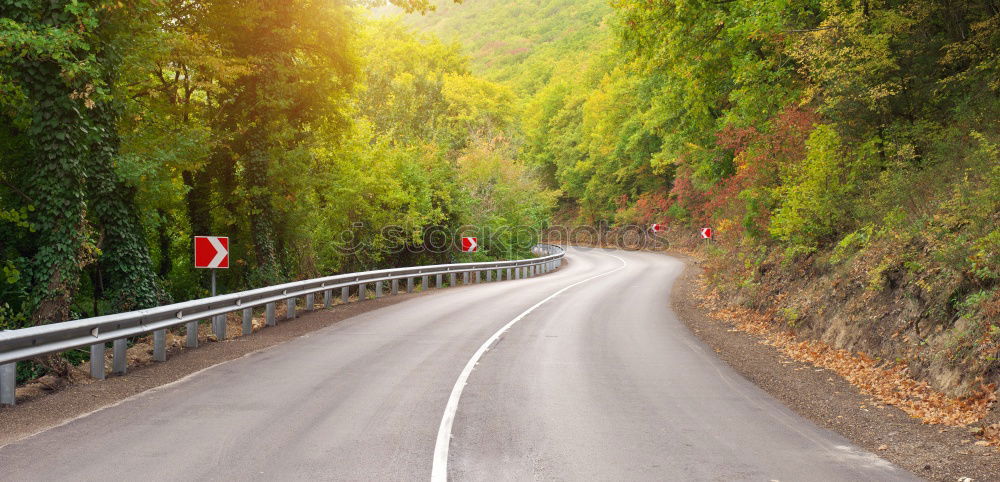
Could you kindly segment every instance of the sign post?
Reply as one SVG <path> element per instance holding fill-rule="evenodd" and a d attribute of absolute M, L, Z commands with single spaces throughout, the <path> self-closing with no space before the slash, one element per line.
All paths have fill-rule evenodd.
<path fill-rule="evenodd" d="M 211 296 L 217 296 L 216 269 L 229 269 L 229 238 L 216 236 L 196 236 L 194 244 L 194 254 L 195 268 L 211 269 Z M 221 316 L 217 316 L 212 319 L 213 329 L 217 339 L 221 340 L 225 338 L 225 319 Z M 188 346 L 197 346 L 197 321 L 188 325 Z"/>
<path fill-rule="evenodd" d="M 473 253 L 478 251 L 478 239 L 475 237 L 461 237 L 461 244 L 460 248 L 462 253 Z M 468 271 L 463 274 L 463 284 L 468 284 L 470 275 Z"/>

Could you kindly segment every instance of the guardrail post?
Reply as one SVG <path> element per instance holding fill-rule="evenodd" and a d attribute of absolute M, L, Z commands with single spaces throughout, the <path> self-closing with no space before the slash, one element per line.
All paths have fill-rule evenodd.
<path fill-rule="evenodd" d="M 166 351 L 166 329 L 153 331 L 153 360 L 159 362 L 165 362 L 167 358 Z"/>
<path fill-rule="evenodd" d="M 391 294 L 393 295 L 397 295 L 399 290 L 399 280 L 394 278 L 391 282 Z"/>
<path fill-rule="evenodd" d="M 226 335 L 226 315 L 217 315 L 212 317 L 212 324 L 213 332 L 215 336 L 217 341 L 221 341 L 225 339 Z"/>
<path fill-rule="evenodd" d="M 114 374 L 125 375 L 127 368 L 127 341 L 126 337 L 121 339 L 117 339 L 113 341 L 113 351 L 112 370 Z"/>
<path fill-rule="evenodd" d="M 470 273 L 468 272 L 463 272 L 463 285 L 468 285 L 470 282 Z"/>
<path fill-rule="evenodd" d="M 252 327 L 253 312 L 253 308 L 245 308 L 242 312 L 242 335 L 246 336 L 252 334 L 253 325 Z"/>
<path fill-rule="evenodd" d="M 508 281 L 512 279 L 512 270 L 511 268 L 507 268 L 506 273 L 506 278 Z"/>
<path fill-rule="evenodd" d="M 90 348 L 91 377 L 98 380 L 102 380 L 105 379 L 105 342 L 92 344 Z"/>
<path fill-rule="evenodd" d="M 429 276 L 426 276 L 426 275 L 421 277 L 421 291 L 427 291 L 429 287 Z"/>
<path fill-rule="evenodd" d="M 476 271 L 475 274 L 474 282 L 478 284 L 479 283 L 481 282 L 481 271 Z"/>
<path fill-rule="evenodd" d="M 266 304 L 265 310 L 266 326 L 276 326 L 277 322 L 276 317 L 276 307 L 275 302 L 271 302 Z"/>
<path fill-rule="evenodd" d="M 332 305 L 332 290 L 328 290 L 324 291 L 324 308 L 329 309 Z"/>
<path fill-rule="evenodd" d="M 16 362 L 0 365 L 0 405 L 4 405 L 11 406 L 15 405 L 16 399 Z"/>
<path fill-rule="evenodd" d="M 449 274 L 449 286 L 453 287 L 457 285 L 456 278 L 456 273 L 452 272 L 450 273 Z"/>
<path fill-rule="evenodd" d="M 362 283 L 358 285 L 358 297 L 359 301 L 365 301 L 367 297 L 367 285 L 366 283 Z"/>
<path fill-rule="evenodd" d="M 315 308 L 315 297 L 313 293 L 311 293 L 306 295 L 306 300 L 304 310 L 308 312 L 309 311 L 313 311 Z"/>
<path fill-rule="evenodd" d="M 410 276 L 407 280 L 406 292 L 411 294 L 414 290 L 414 278 Z"/>
<path fill-rule="evenodd" d="M 296 317 L 296 313 L 297 297 L 291 297 L 286 300 L 286 319 L 291 320 Z"/>
<path fill-rule="evenodd" d="M 441 274 L 437 274 L 436 277 L 435 287 L 437 288 L 441 288 L 442 286 L 443 275 Z"/>
<path fill-rule="evenodd" d="M 188 348 L 196 348 L 198 345 L 198 321 L 193 321 L 186 323 L 186 339 L 185 346 Z"/>
<path fill-rule="evenodd" d="M 491 282 L 492 280 L 493 270 L 487 270 L 486 273 L 486 282 Z"/>
<path fill-rule="evenodd" d="M 345 286 L 341 288 L 341 301 L 345 304 L 349 302 L 349 296 L 350 292 L 349 290 L 349 286 Z"/>
<path fill-rule="evenodd" d="M 376 288 L 375 297 L 377 299 L 381 298 L 383 295 L 383 282 L 379 280 L 376 284 Z"/>

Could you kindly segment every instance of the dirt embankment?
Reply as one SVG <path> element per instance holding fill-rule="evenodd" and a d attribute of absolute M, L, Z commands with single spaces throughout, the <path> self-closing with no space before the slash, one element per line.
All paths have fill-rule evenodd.
<path fill-rule="evenodd" d="M 893 260 L 896 253 L 886 252 L 890 247 L 871 248 L 847 262 L 834 263 L 816 255 L 792 262 L 773 253 L 755 262 L 756 266 L 746 272 L 742 280 L 723 280 L 724 276 L 715 276 L 717 283 L 736 305 L 773 313 L 774 320 L 801 336 L 824 341 L 835 347 L 864 353 L 881 362 L 902 364 L 912 377 L 927 382 L 936 389 L 958 396 L 970 395 L 1000 383 L 1000 366 L 997 362 L 1000 349 L 990 338 L 991 325 L 1000 324 L 1000 299 L 992 299 L 993 310 L 974 314 L 956 312 L 955 306 L 970 290 L 958 276 L 949 279 L 932 269 L 918 269 L 919 263 Z M 723 265 L 717 262 L 716 275 Z"/>
<path fill-rule="evenodd" d="M 731 300 L 723 301 L 705 285 L 701 261 L 688 255 L 676 254 L 688 263 L 689 268 L 675 286 L 672 302 L 675 311 L 694 333 L 716 351 L 718 355 L 735 369 L 797 412 L 821 426 L 838 432 L 853 442 L 918 475 L 933 480 L 1000 480 L 1000 454 L 990 440 L 990 422 L 996 415 L 990 394 L 965 398 L 950 396 L 912 378 L 904 372 L 894 371 L 863 355 L 832 347 L 824 342 L 796 336 L 760 312 L 734 309 Z"/>

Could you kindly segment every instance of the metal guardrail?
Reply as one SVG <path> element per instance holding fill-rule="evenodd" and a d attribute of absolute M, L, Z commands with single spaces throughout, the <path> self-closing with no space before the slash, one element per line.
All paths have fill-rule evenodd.
<path fill-rule="evenodd" d="M 343 274 L 166 305 L 148 309 L 0 332 L 0 405 L 15 404 L 16 362 L 89 346 L 92 360 L 104 360 L 106 344 L 112 342 L 112 373 L 125 374 L 127 367 L 126 352 L 128 338 L 153 334 L 153 360 L 161 362 L 166 361 L 166 334 L 168 329 L 185 325 L 187 348 L 198 346 L 198 323 L 210 319 L 217 339 L 225 339 L 227 313 L 242 312 L 242 336 L 252 333 L 253 308 L 264 306 L 266 326 L 276 326 L 276 303 L 285 302 L 287 307 L 285 319 L 295 318 L 299 298 L 305 298 L 304 307 L 308 312 L 316 308 L 316 294 L 322 294 L 324 308 L 332 306 L 334 290 L 339 290 L 342 302 L 349 302 L 352 287 L 360 300 L 366 300 L 368 284 L 375 284 L 375 298 L 382 298 L 385 284 L 389 282 L 391 294 L 398 294 L 400 280 L 406 280 L 405 292 L 414 292 L 416 278 L 421 278 L 421 289 L 429 289 L 431 276 L 437 289 L 445 286 L 444 276 L 448 276 L 447 285 L 457 285 L 457 275 L 462 274 L 464 284 L 469 284 L 472 275 L 478 283 L 485 272 L 486 282 L 502 280 L 520 279 L 547 273 L 559 267 L 566 251 L 555 245 L 540 244 L 531 249 L 537 258 L 512 261 L 434 265 Z M 91 376 L 98 379 L 106 378 L 104 362 L 91 364 Z"/>

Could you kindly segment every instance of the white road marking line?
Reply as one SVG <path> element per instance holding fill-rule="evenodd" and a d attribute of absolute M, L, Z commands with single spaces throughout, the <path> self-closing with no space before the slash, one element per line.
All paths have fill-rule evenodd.
<path fill-rule="evenodd" d="M 540 306 L 568 290 L 576 286 L 613 273 L 625 268 L 627 264 L 625 260 L 615 255 L 600 253 L 617 259 L 623 264 L 619 267 L 614 269 L 571 284 L 559 290 L 527 309 L 497 331 L 477 350 L 467 363 L 456 382 L 451 393 L 443 414 L 436 441 L 433 459 L 431 482 L 446 482 L 448 473 L 448 461 L 452 429 L 459 402 L 463 391 L 473 370 L 481 358 L 498 339 L 515 324 Z"/>

